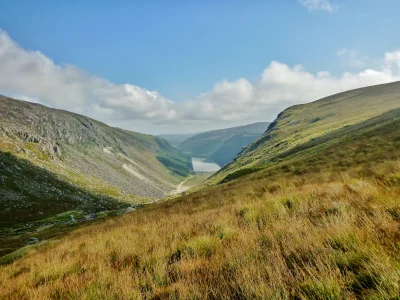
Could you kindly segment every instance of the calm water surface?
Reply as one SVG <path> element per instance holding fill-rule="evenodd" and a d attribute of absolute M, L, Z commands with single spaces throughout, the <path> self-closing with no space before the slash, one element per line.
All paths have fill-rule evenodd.
<path fill-rule="evenodd" d="M 217 171 L 222 168 L 217 164 L 215 163 L 204 162 L 204 159 L 200 158 L 193 157 L 192 160 L 194 172 L 213 172 Z"/>

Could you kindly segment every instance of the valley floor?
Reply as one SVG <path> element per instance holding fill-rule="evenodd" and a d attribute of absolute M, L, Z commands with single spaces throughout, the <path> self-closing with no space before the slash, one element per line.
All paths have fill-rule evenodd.
<path fill-rule="evenodd" d="M 189 179 L 193 176 L 192 175 L 188 175 L 190 176 L 188 177 L 181 182 L 178 186 L 177 184 L 177 189 L 172 191 L 170 194 L 171 195 L 179 194 L 180 193 L 188 189 L 189 188 L 191 187 L 187 186 L 184 186 L 184 185 L 188 179 Z"/>
<path fill-rule="evenodd" d="M 175 195 L 177 195 L 195 187 L 199 185 L 212 175 L 214 173 L 199 173 L 191 175 L 190 176 L 186 178 L 178 185 L 176 190 L 173 190 L 170 194 L 170 196 Z"/>

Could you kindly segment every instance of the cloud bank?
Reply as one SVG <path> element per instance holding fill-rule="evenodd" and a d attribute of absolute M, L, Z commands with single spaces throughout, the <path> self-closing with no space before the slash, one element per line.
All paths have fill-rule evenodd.
<path fill-rule="evenodd" d="M 155 132 L 161 123 L 162 128 L 171 132 L 198 131 L 219 127 L 238 125 L 259 121 L 272 121 L 279 112 L 291 105 L 308 102 L 336 93 L 350 89 L 400 80 L 400 50 L 388 53 L 382 58 L 380 68 L 366 69 L 356 73 L 345 72 L 338 78 L 325 71 L 316 73 L 307 72 L 301 64 L 292 67 L 277 61 L 272 61 L 254 83 L 243 77 L 235 81 L 223 81 L 216 83 L 211 91 L 185 102 L 175 102 L 154 91 L 150 91 L 131 84 L 114 84 L 107 80 L 89 74 L 72 65 L 59 65 L 38 51 L 27 51 L 15 43 L 4 31 L 0 31 L 0 90 L 18 98 L 87 115 L 108 123 L 136 131 Z"/>

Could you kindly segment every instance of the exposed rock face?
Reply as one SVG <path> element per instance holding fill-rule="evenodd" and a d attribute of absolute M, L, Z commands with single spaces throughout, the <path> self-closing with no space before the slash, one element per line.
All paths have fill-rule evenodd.
<path fill-rule="evenodd" d="M 100 179 L 116 187 L 122 191 L 144 197 L 159 198 L 168 194 L 180 180 L 171 174 L 169 170 L 155 158 L 161 153 L 166 153 L 170 155 L 177 155 L 177 151 L 168 144 L 162 148 L 158 138 L 148 135 L 140 134 L 108 126 L 102 123 L 84 116 L 62 110 L 52 109 L 41 105 L 12 99 L 0 95 L 0 137 L 5 138 L 10 142 L 15 141 L 14 151 L 27 151 L 29 160 L 29 143 L 38 144 L 56 164 L 62 164 L 68 166 L 77 171 Z M 123 167 L 125 165 L 141 176 L 134 176 Z M 106 147 L 114 150 L 109 153 L 103 152 Z"/>

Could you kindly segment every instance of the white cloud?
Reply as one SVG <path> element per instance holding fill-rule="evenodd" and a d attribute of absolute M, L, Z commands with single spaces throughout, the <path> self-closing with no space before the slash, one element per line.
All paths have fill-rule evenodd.
<path fill-rule="evenodd" d="M 129 118 L 152 119 L 156 117 L 164 119 L 174 118 L 175 114 L 172 102 L 157 93 L 130 84 L 116 85 L 104 79 L 92 76 L 72 65 L 57 65 L 50 59 L 38 51 L 26 51 L 16 44 L 4 31 L 0 31 L 0 89 L 12 92 L 14 94 L 24 95 L 38 99 L 44 104 L 77 112 L 89 114 L 93 113 L 102 114 L 109 118 Z"/>
<path fill-rule="evenodd" d="M 384 62 L 386 68 L 390 68 L 390 71 L 386 70 L 389 72 L 397 72 L 397 75 L 400 69 L 400 49 L 399 51 L 389 52 L 385 54 Z"/>
<path fill-rule="evenodd" d="M 332 76 L 329 72 L 319 72 L 315 74 L 308 72 L 300 65 L 292 67 L 282 63 L 274 61 L 265 69 L 260 79 L 252 85 L 244 79 L 229 83 L 225 81 L 221 84 L 217 84 L 210 93 L 202 95 L 193 101 L 186 103 L 185 111 L 192 119 L 215 120 L 231 119 L 244 120 L 273 120 L 275 115 L 288 106 L 295 104 L 308 102 L 343 91 L 366 86 L 400 80 L 399 68 L 400 51 L 386 54 L 385 61 L 380 70 L 367 69 L 358 73 L 345 73 L 339 77 Z"/>
<path fill-rule="evenodd" d="M 11 95 L 12 98 L 25 101 L 33 103 L 40 103 L 39 99 L 31 97 L 25 95 L 21 95 L 15 94 L 17 95 Z"/>
<path fill-rule="evenodd" d="M 386 53 L 382 59 L 379 67 L 372 69 L 365 69 L 359 72 L 346 72 L 339 76 L 334 76 L 326 71 L 314 73 L 309 72 L 301 65 L 291 67 L 278 61 L 272 61 L 255 83 L 243 78 L 233 81 L 223 81 L 216 83 L 211 91 L 200 95 L 194 99 L 183 102 L 174 102 L 153 91 L 129 84 L 116 85 L 104 79 L 92 76 L 72 65 L 58 65 L 41 53 L 24 50 L 13 42 L 5 32 L 0 32 L 0 91 L 6 91 L 8 95 L 20 95 L 15 98 L 38 102 L 54 107 L 85 114 L 113 125 L 136 131 L 159 133 L 166 132 L 193 132 L 244 124 L 259 121 L 272 121 L 279 112 L 291 105 L 308 102 L 336 93 L 351 89 L 400 80 L 400 50 Z M 337 53 L 343 55 L 351 50 L 343 49 Z"/>
<path fill-rule="evenodd" d="M 333 12 L 337 10 L 338 8 L 338 6 L 334 5 L 331 4 L 329 0 L 298 0 L 300 3 L 301 4 L 309 10 L 311 11 L 322 10 L 329 12 Z"/>
<path fill-rule="evenodd" d="M 368 58 L 362 55 L 357 51 L 353 49 L 344 48 L 340 48 L 342 49 L 337 50 L 336 55 L 344 60 L 343 66 L 353 68 L 359 69 L 365 67 Z"/>

